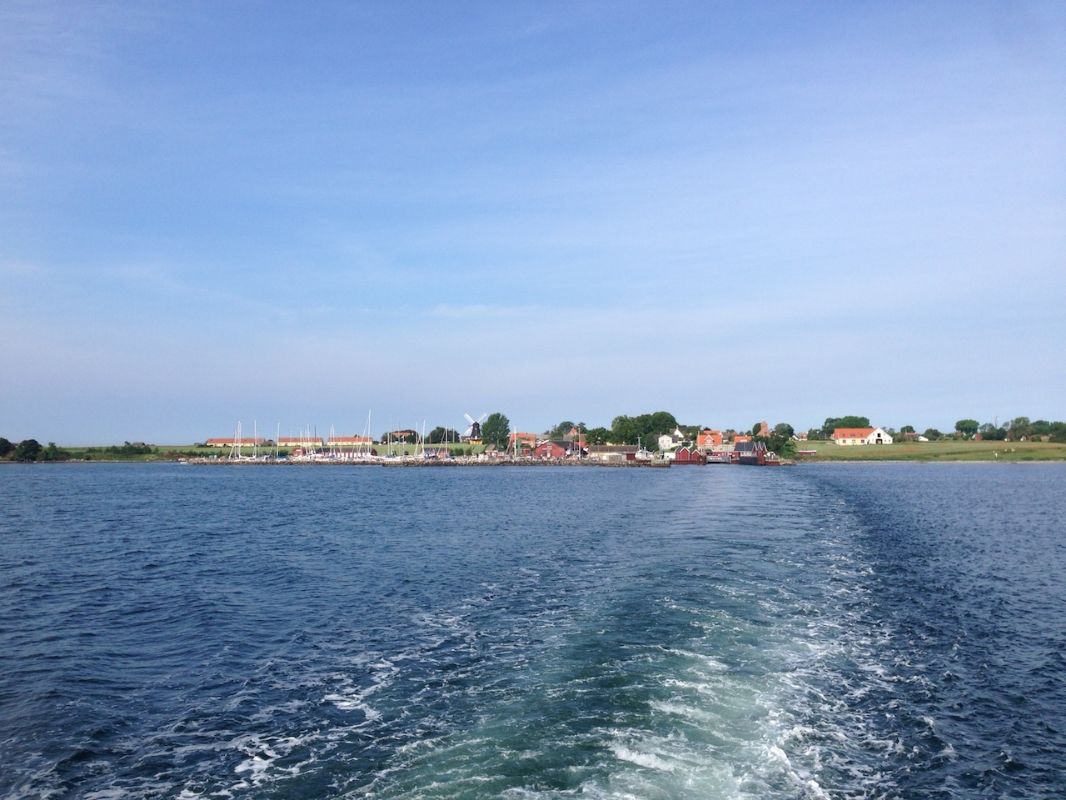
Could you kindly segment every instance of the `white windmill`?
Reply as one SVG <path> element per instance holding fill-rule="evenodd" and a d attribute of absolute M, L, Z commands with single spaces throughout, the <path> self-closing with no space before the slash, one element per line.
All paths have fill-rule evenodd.
<path fill-rule="evenodd" d="M 481 425 L 487 418 L 488 414 L 484 413 L 475 420 L 468 412 L 463 415 L 469 424 L 469 426 L 462 436 L 470 442 L 479 443 L 481 440 Z"/>

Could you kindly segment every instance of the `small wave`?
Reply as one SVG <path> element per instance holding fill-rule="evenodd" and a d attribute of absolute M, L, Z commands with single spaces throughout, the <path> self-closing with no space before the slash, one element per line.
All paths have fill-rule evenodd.
<path fill-rule="evenodd" d="M 674 772 L 677 767 L 655 754 L 636 751 L 620 743 L 615 743 L 610 746 L 611 751 L 618 759 L 632 763 L 645 768 L 666 772 Z"/>

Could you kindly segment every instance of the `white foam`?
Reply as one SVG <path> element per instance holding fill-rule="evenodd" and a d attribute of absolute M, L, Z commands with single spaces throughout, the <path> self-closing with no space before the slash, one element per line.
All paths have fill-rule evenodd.
<path fill-rule="evenodd" d="M 666 772 L 673 772 L 677 767 L 655 754 L 636 751 L 631 749 L 620 743 L 613 743 L 609 748 L 618 759 L 639 765 L 646 768 Z"/>
<path fill-rule="evenodd" d="M 678 717 L 694 723 L 715 724 L 722 722 L 720 715 L 698 708 L 675 702 L 661 701 L 652 701 L 648 704 L 652 709 L 661 713 Z"/>
<path fill-rule="evenodd" d="M 951 761 L 956 761 L 958 757 L 954 747 L 948 742 L 939 754 L 938 752 L 938 757 L 944 758 Z"/>
<path fill-rule="evenodd" d="M 291 753 L 293 749 L 319 738 L 315 733 L 302 736 L 279 737 L 270 741 L 265 737 L 253 734 L 241 735 L 230 744 L 241 752 L 247 757 L 235 767 L 234 772 L 242 777 L 242 781 L 232 788 L 239 789 L 261 786 L 271 775 L 275 762 Z M 285 768 L 279 771 L 279 776 L 294 776 L 300 773 L 301 765 L 297 764 Z"/>

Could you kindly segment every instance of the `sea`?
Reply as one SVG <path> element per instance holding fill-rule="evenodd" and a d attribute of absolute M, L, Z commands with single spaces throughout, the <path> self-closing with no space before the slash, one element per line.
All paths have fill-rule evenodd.
<path fill-rule="evenodd" d="M 763 468 L 722 465 L 665 469 L 281 467 L 160 464 L 63 464 L 0 466 L 0 798 L 530 798 L 796 798 L 1064 798 L 1066 788 L 1066 465 L 865 463 Z"/>

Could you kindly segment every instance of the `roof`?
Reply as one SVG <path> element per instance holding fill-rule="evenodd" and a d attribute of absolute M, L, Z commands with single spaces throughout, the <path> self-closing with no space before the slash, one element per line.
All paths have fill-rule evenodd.
<path fill-rule="evenodd" d="M 835 439 L 842 438 L 865 438 L 878 429 L 871 427 L 864 428 L 836 428 L 831 436 Z"/>
<path fill-rule="evenodd" d="M 553 446 L 558 447 L 564 450 L 568 450 L 573 443 L 568 441 L 555 439 L 557 440 L 545 440 L 537 443 L 536 447 L 539 449 L 542 447 L 550 445 Z"/>
<path fill-rule="evenodd" d="M 734 445 L 734 452 L 745 454 L 748 453 L 757 453 L 766 452 L 767 448 L 765 444 L 762 440 L 757 441 L 750 441 L 738 443 Z"/>

